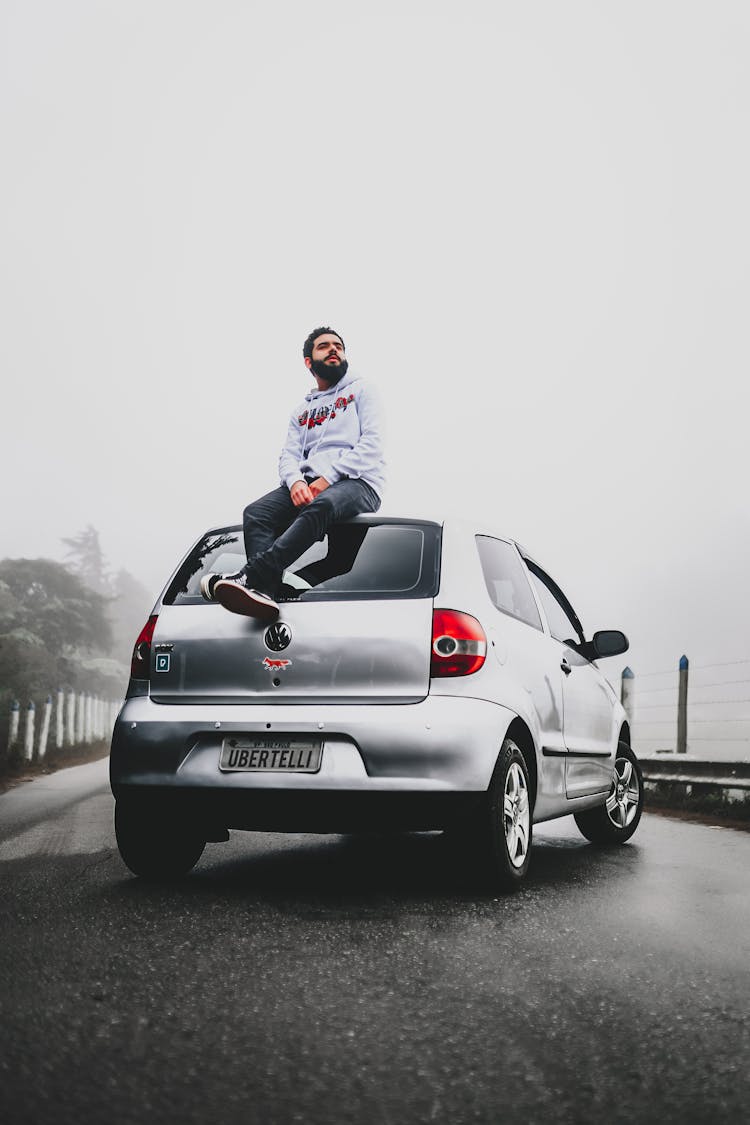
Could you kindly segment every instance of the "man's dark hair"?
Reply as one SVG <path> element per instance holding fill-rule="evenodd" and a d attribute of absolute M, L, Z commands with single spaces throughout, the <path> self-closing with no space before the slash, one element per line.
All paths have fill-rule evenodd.
<path fill-rule="evenodd" d="M 342 336 L 335 330 L 330 327 L 322 326 L 314 329 L 309 335 L 305 341 L 303 347 L 303 356 L 306 358 L 312 358 L 313 347 L 316 339 L 323 334 L 333 334 L 340 340 L 345 351 L 345 344 Z"/>

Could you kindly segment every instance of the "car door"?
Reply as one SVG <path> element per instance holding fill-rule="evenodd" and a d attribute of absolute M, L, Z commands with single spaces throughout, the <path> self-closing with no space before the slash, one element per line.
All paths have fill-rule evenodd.
<path fill-rule="evenodd" d="M 612 773 L 611 755 L 613 715 L 615 698 L 611 688 L 598 668 L 577 650 L 577 645 L 584 642 L 583 630 L 573 607 L 556 582 L 533 561 L 525 559 L 536 592 L 547 620 L 551 637 L 558 647 L 559 664 L 563 675 L 563 736 L 566 758 L 566 795 L 571 798 L 609 790 Z"/>

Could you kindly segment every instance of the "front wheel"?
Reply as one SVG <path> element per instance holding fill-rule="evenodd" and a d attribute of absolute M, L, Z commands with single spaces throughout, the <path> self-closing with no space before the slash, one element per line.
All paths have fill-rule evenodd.
<path fill-rule="evenodd" d="M 577 826 L 584 836 L 592 842 L 606 844 L 620 844 L 630 839 L 638 827 L 644 804 L 644 790 L 641 768 L 633 751 L 627 744 L 622 742 L 618 744 L 611 790 L 604 805 L 574 815 Z"/>
<path fill-rule="evenodd" d="M 187 824 L 170 816 L 165 812 L 141 803 L 120 798 L 115 804 L 115 831 L 118 848 L 123 861 L 133 874 L 147 879 L 164 880 L 175 878 L 188 873 L 195 865 L 204 851 L 206 840 Z"/>

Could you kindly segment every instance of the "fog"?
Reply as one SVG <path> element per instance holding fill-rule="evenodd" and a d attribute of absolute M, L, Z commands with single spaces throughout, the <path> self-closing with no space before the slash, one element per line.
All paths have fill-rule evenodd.
<path fill-rule="evenodd" d="M 0 184 L 3 403 L 1 556 L 65 557 L 63 538 L 92 523 L 113 567 L 125 566 L 156 595 L 187 547 L 206 527 L 239 520 L 244 503 L 277 484 L 276 463 L 289 412 L 310 386 L 300 347 L 313 325 L 331 324 L 344 335 L 351 367 L 379 385 L 388 417 L 389 486 L 383 512 L 477 516 L 520 540 L 563 585 L 587 628 L 620 627 L 632 638 L 627 661 L 637 674 L 675 668 L 682 652 L 698 665 L 733 662 L 750 679 L 746 409 L 750 168 L 748 153 L 750 11 L 745 3 L 406 3 L 363 6 L 344 3 L 39 2 L 3 0 L 0 10 L 0 133 L 5 168 Z"/>

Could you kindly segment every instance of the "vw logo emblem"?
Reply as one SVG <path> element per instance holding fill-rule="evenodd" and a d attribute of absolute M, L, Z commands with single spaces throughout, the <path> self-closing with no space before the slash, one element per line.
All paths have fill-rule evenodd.
<path fill-rule="evenodd" d="M 278 652 L 282 651 L 288 647 L 292 638 L 292 633 L 290 627 L 286 624 L 282 622 L 276 622 L 265 631 L 264 638 L 264 642 L 267 648 L 274 652 Z"/>

